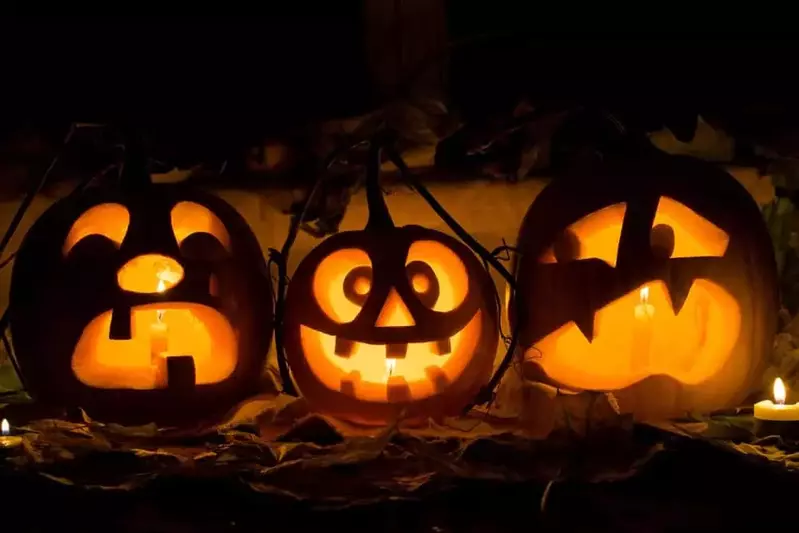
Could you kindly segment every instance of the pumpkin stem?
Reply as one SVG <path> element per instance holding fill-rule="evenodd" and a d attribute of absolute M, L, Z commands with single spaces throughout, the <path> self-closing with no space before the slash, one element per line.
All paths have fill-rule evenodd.
<path fill-rule="evenodd" d="M 373 140 L 370 145 L 366 173 L 366 188 L 367 204 L 369 212 L 369 216 L 366 229 L 394 228 L 394 224 L 385 202 L 384 196 L 379 183 L 382 146 L 382 142 L 378 140 Z"/>

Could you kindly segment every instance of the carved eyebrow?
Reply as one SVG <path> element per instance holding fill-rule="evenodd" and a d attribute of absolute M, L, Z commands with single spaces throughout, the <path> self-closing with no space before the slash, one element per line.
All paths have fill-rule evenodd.
<path fill-rule="evenodd" d="M 172 230 L 179 245 L 188 237 L 195 233 L 206 233 L 215 237 L 229 252 L 231 247 L 229 233 L 220 219 L 206 207 L 194 202 L 184 201 L 176 204 L 171 210 L 171 220 Z"/>
<path fill-rule="evenodd" d="M 627 203 L 618 203 L 603 208 L 587 215 L 570 225 L 567 230 L 577 237 L 576 249 L 572 260 L 599 259 L 614 267 L 616 266 L 618 247 L 627 206 Z M 538 260 L 542 263 L 557 263 L 554 243 Z"/>
<path fill-rule="evenodd" d="M 115 203 L 105 203 L 87 209 L 73 224 L 65 240 L 62 251 L 66 256 L 78 242 L 91 235 L 102 235 L 115 243 L 118 248 L 126 236 L 130 221 L 130 215 L 128 211 L 123 205 Z"/>
<path fill-rule="evenodd" d="M 663 196 L 659 199 L 653 223 L 653 227 L 660 224 L 670 226 L 674 233 L 674 249 L 670 257 L 675 258 L 702 257 L 722 257 L 725 253 L 729 244 L 729 235 L 714 224 L 683 204 L 669 197 Z"/>

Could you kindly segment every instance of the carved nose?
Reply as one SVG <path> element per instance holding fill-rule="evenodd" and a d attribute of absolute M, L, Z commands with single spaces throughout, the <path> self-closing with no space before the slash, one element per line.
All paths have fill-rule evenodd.
<path fill-rule="evenodd" d="M 117 279 L 119 287 L 126 291 L 149 294 L 162 292 L 174 286 L 183 278 L 184 272 L 182 266 L 174 259 L 159 254 L 148 254 L 135 257 L 127 262 L 117 273 Z"/>
<path fill-rule="evenodd" d="M 396 290 L 392 289 L 387 298 L 375 324 L 378 327 L 390 327 L 413 326 L 415 322 L 409 310 Z"/>

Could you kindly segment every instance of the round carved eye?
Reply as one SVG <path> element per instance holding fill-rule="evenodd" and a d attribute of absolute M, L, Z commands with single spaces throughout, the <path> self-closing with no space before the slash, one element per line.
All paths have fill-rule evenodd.
<path fill-rule="evenodd" d="M 365 302 L 371 288 L 372 280 L 372 270 L 370 266 L 363 265 L 354 268 L 347 274 L 343 282 L 344 294 L 348 300 L 357 305 L 362 306 Z"/>
<path fill-rule="evenodd" d="M 316 269 L 313 279 L 313 296 L 321 309 L 328 318 L 338 323 L 345 323 L 353 321 L 361 310 L 371 288 L 372 278 L 372 269 L 369 257 L 364 250 L 349 248 L 334 251 L 322 260 Z"/>
<path fill-rule="evenodd" d="M 435 273 L 431 266 L 420 260 L 410 262 L 406 267 L 406 270 L 409 281 L 414 292 L 425 306 L 432 309 L 439 298 L 440 292 L 439 284 Z"/>
<path fill-rule="evenodd" d="M 424 305 L 436 312 L 449 312 L 455 309 L 465 301 L 469 290 L 469 276 L 463 262 L 455 252 L 440 242 L 429 240 L 414 241 L 409 249 L 406 261 L 406 271 L 411 287 Z"/>

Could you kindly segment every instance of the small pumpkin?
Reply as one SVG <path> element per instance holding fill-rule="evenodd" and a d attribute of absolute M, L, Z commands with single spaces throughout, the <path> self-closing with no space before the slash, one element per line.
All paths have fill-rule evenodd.
<path fill-rule="evenodd" d="M 147 184 L 141 188 L 99 187 L 57 202 L 38 219 L 22 241 L 13 270 L 10 299 L 10 325 L 15 351 L 28 388 L 38 400 L 59 406 L 84 408 L 92 418 L 130 424 L 156 422 L 162 425 L 194 424 L 214 420 L 257 389 L 271 340 L 271 287 L 262 253 L 254 234 L 236 210 L 218 197 L 176 184 Z"/>
<path fill-rule="evenodd" d="M 364 230 L 338 233 L 322 242 L 303 259 L 291 279 L 286 297 L 285 324 L 285 353 L 293 376 L 303 396 L 320 412 L 363 424 L 382 425 L 400 416 L 413 419 L 458 413 L 489 380 L 498 344 L 497 308 L 493 282 L 471 250 L 456 239 L 438 231 L 413 225 L 394 228 L 393 223 L 371 224 Z"/>
<path fill-rule="evenodd" d="M 514 267 L 522 306 L 509 305 L 512 322 L 520 322 L 520 344 L 527 350 L 527 357 L 551 382 L 566 389 L 616 391 L 623 408 L 641 417 L 678 416 L 690 411 L 706 412 L 734 405 L 743 400 L 762 371 L 776 328 L 778 304 L 775 261 L 770 239 L 756 204 L 738 182 L 718 168 L 689 158 L 652 154 L 640 159 L 609 160 L 591 172 L 559 178 L 546 187 L 527 212 L 518 237 L 518 257 Z"/>

